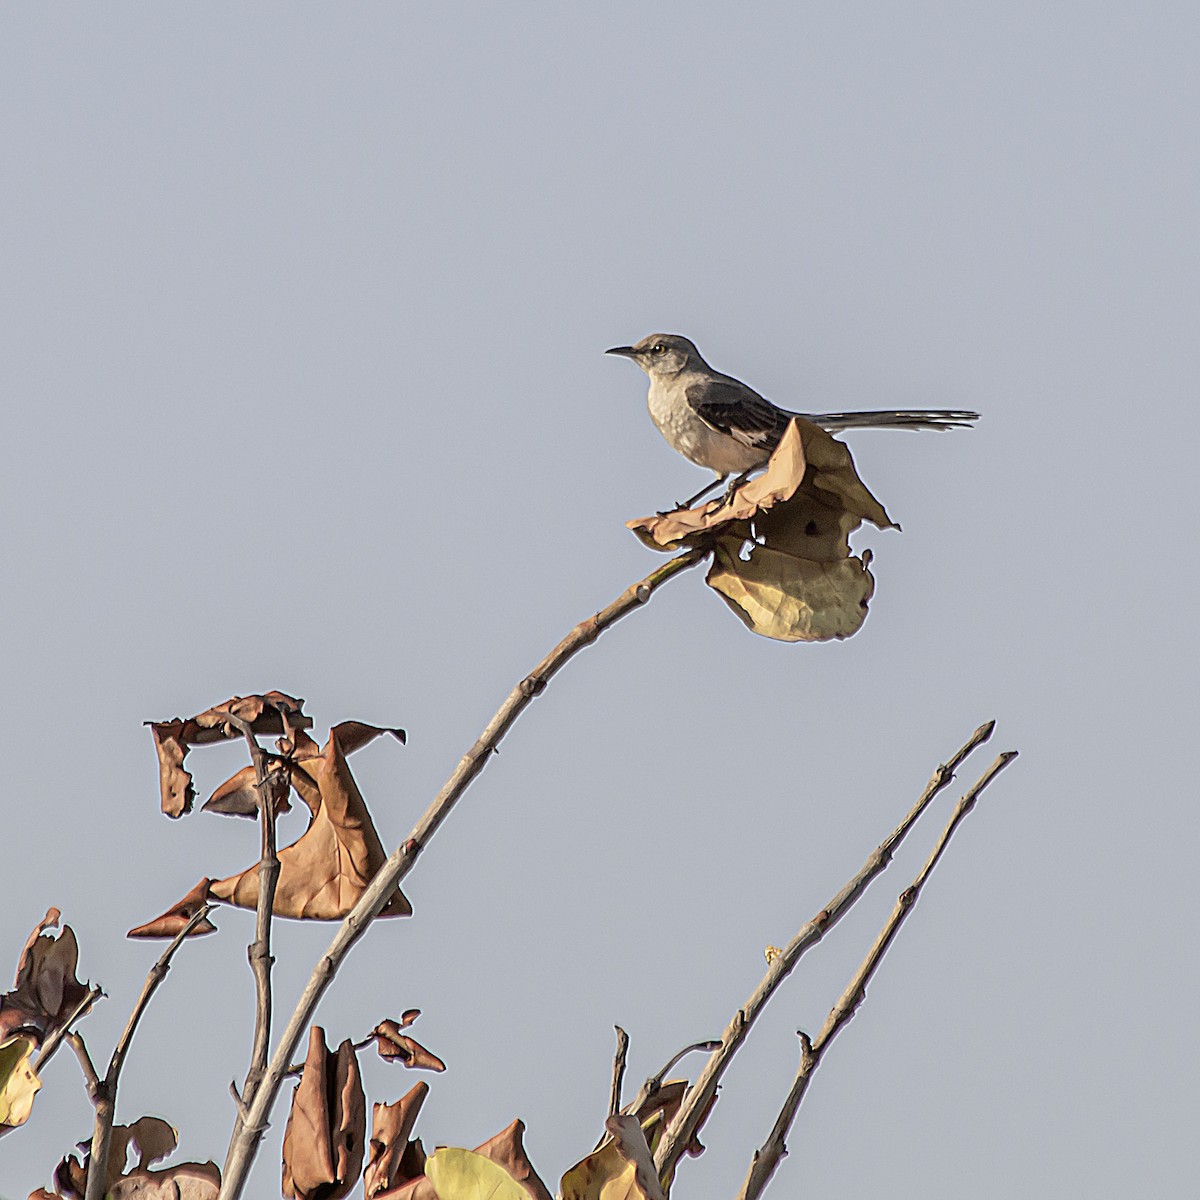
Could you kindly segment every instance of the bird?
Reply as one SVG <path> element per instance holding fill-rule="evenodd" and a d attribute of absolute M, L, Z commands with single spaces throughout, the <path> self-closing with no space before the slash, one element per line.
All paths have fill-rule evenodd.
<path fill-rule="evenodd" d="M 780 408 L 738 379 L 713 370 L 690 339 L 678 334 L 654 333 L 632 345 L 611 347 L 605 353 L 629 358 L 649 376 L 648 407 L 652 420 L 669 444 L 691 462 L 714 472 L 717 478 L 676 508 L 684 510 L 734 476 L 722 503 L 728 503 L 736 489 L 752 472 L 765 465 L 793 418 L 800 417 L 831 433 L 860 428 L 927 429 L 940 430 L 968 426 L 980 418 L 977 412 L 954 410 L 893 410 L 828 413 L 799 413 Z"/>

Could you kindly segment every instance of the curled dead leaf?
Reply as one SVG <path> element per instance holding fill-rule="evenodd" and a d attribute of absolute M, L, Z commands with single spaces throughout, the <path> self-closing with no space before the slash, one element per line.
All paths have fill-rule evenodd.
<path fill-rule="evenodd" d="M 58 926 L 61 912 L 53 906 L 31 934 L 20 956 L 13 990 L 0 996 L 0 1039 L 5 1039 L 19 1031 L 33 1040 L 37 1045 L 66 1022 L 90 993 L 90 988 L 76 977 L 78 962 L 78 944 L 71 926 L 64 926 L 60 935 L 54 936 L 44 931 Z"/>
<path fill-rule="evenodd" d="M 376 1040 L 378 1055 L 386 1061 L 399 1061 L 406 1067 L 412 1069 L 424 1069 L 440 1072 L 446 1070 L 444 1062 L 410 1037 L 400 1033 L 401 1026 L 389 1019 L 379 1023 L 371 1034 Z"/>
<path fill-rule="evenodd" d="M 618 1115 L 607 1120 L 605 1124 L 611 1138 L 565 1173 L 560 1181 L 559 1194 L 561 1200 L 666 1200 L 664 1190 L 655 1170 L 645 1130 L 637 1118 L 631 1115 Z M 651 1129 L 662 1124 L 662 1115 L 656 1112 L 647 1122 Z"/>
<path fill-rule="evenodd" d="M 258 812 L 257 781 L 253 765 L 244 768 L 218 787 L 203 806 L 203 810 L 226 815 L 256 817 Z M 276 743 L 280 754 L 292 761 L 293 783 L 313 813 L 319 806 L 319 785 L 305 769 L 305 762 L 320 757 L 322 751 L 307 733 L 299 732 L 289 738 L 282 738 Z M 336 738 L 344 755 L 348 756 L 381 736 L 390 735 L 402 744 L 406 743 L 406 732 L 401 728 L 375 726 L 359 721 L 346 721 L 336 725 L 330 730 L 331 738 Z M 276 805 L 276 811 L 281 813 L 291 810 L 287 798 L 281 795 Z"/>
<path fill-rule="evenodd" d="M 743 559 L 741 540 L 719 539 L 706 581 L 754 633 L 785 642 L 843 639 L 852 635 L 863 625 L 874 588 L 874 579 L 868 568 L 869 552 L 835 562 L 813 562 L 763 544 L 753 544 Z"/>
<path fill-rule="evenodd" d="M 423 1081 L 418 1083 L 401 1099 L 391 1104 L 377 1103 L 373 1106 L 372 1125 L 367 1164 L 363 1174 L 365 1198 L 369 1200 L 422 1174 L 424 1170 L 424 1161 L 414 1170 L 406 1170 L 406 1162 L 411 1169 L 410 1138 L 422 1105 L 429 1093 L 429 1085 Z"/>
<path fill-rule="evenodd" d="M 335 726 L 324 748 L 304 758 L 301 769 L 293 771 L 293 783 L 313 814 L 309 827 L 297 841 L 279 852 L 280 869 L 275 898 L 274 913 L 287 917 L 330 920 L 345 917 L 387 858 L 362 796 L 349 769 L 341 742 L 340 727 Z M 241 907 L 255 909 L 258 896 L 258 864 L 239 874 L 210 884 L 209 895 Z M 383 916 L 411 915 L 412 908 L 398 887 L 378 915 Z"/>
<path fill-rule="evenodd" d="M 716 499 L 697 508 L 629 522 L 629 527 L 651 548 L 668 550 L 705 543 L 713 548 L 714 560 L 706 580 L 753 632 L 782 641 L 807 641 L 849 637 L 861 627 L 874 586 L 866 553 L 861 559 L 850 555 L 849 537 L 865 519 L 882 528 L 898 528 L 858 477 L 848 448 L 819 427 L 797 417 L 790 424 L 763 474 L 741 485 L 727 503 Z"/>
<path fill-rule="evenodd" d="M 308 827 L 297 841 L 279 851 L 280 870 L 274 900 L 274 915 L 291 918 L 337 920 L 348 914 L 388 857 L 346 760 L 343 738 L 355 749 L 383 733 L 397 732 L 350 721 L 332 728 L 327 744 L 319 750 L 303 730 L 293 734 L 298 760 L 292 771 L 292 782 L 312 814 Z M 182 900 L 158 918 L 129 932 L 128 937 L 173 937 L 204 900 L 215 900 L 254 910 L 258 902 L 259 875 L 257 863 L 238 874 L 219 880 L 203 880 Z M 411 915 L 412 907 L 398 886 L 378 915 L 386 917 Z M 206 918 L 197 929 L 209 933 L 212 928 Z"/>
<path fill-rule="evenodd" d="M 342 1200 L 358 1181 L 363 1161 L 365 1137 L 365 1097 L 360 1078 L 358 1060 L 352 1044 L 347 1038 L 333 1054 L 327 1049 L 322 1028 L 313 1025 L 304 1069 L 293 1097 L 283 1143 L 282 1195 L 297 1200 Z"/>
<path fill-rule="evenodd" d="M 195 795 L 191 774 L 182 765 L 190 747 L 243 736 L 228 720 L 230 713 L 248 724 L 254 733 L 291 736 L 297 731 L 310 728 L 313 721 L 302 712 L 303 702 L 275 690 L 261 695 L 236 696 L 193 717 L 149 723 L 159 760 L 162 811 L 173 818 L 191 811 Z"/>
<path fill-rule="evenodd" d="M 109 1200 L 215 1200 L 220 1188 L 220 1172 L 215 1163 L 184 1163 L 153 1171 L 149 1165 L 173 1153 L 178 1145 L 178 1132 L 166 1121 L 157 1117 L 143 1116 L 131 1125 L 113 1125 L 103 1195 Z M 55 1169 L 54 1182 L 57 1194 L 65 1200 L 84 1200 L 90 1161 L 91 1140 L 84 1140 L 77 1144 L 82 1153 L 82 1161 L 73 1155 L 66 1156 Z M 130 1170 L 126 1166 L 131 1147 L 139 1160 Z"/>
<path fill-rule="evenodd" d="M 211 902 L 209 888 L 212 881 L 206 877 L 201 880 L 189 893 L 167 911 L 150 921 L 129 931 L 126 936 L 132 938 L 174 938 L 183 930 L 194 915 L 207 903 Z M 193 928 L 188 936 L 193 937 L 215 932 L 217 927 L 206 916 Z"/>

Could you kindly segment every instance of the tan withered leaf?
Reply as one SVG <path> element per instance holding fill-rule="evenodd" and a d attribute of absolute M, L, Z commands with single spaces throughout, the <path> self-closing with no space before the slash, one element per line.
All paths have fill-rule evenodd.
<path fill-rule="evenodd" d="M 71 926 L 64 926 L 61 934 L 56 937 L 44 932 L 58 925 L 61 915 L 58 909 L 50 908 L 43 919 L 32 932 L 20 957 L 13 990 L 0 996 L 0 1040 L 19 1030 L 33 1037 L 38 1045 L 54 1030 L 62 1026 L 88 994 L 89 988 L 77 979 L 78 945 Z"/>
<path fill-rule="evenodd" d="M 816 425 L 793 419 L 763 474 L 738 488 L 729 504 L 713 500 L 698 508 L 628 523 L 631 529 L 650 547 L 667 550 L 703 542 L 714 546 L 714 560 L 706 580 L 753 632 L 782 641 L 807 641 L 849 637 L 862 625 L 875 584 L 867 568 L 870 556 L 850 557 L 849 536 L 865 519 L 882 528 L 898 528 L 858 477 L 848 448 Z"/>
<path fill-rule="evenodd" d="M 129 931 L 126 936 L 132 938 L 175 938 L 202 906 L 210 900 L 209 887 L 212 881 L 206 877 L 201 880 L 186 896 L 170 909 L 151 921 Z M 205 916 L 193 929 L 189 936 L 198 936 L 216 931 L 216 926 Z"/>
<path fill-rule="evenodd" d="M 773 639 L 788 642 L 842 639 L 852 635 L 863 625 L 874 588 L 874 579 L 867 567 L 869 556 L 847 558 L 837 562 L 814 562 L 762 545 L 753 545 L 747 559 L 740 558 L 741 540 L 719 540 L 706 580 L 753 632 Z"/>
<path fill-rule="evenodd" d="M 162 811 L 173 818 L 191 811 L 195 796 L 191 775 L 182 765 L 190 747 L 243 736 L 227 719 L 231 713 L 247 723 L 256 734 L 272 734 L 292 736 L 294 732 L 311 727 L 312 721 L 302 711 L 303 702 L 274 690 L 264 694 L 233 698 L 193 717 L 149 723 L 159 760 L 161 800 Z"/>
<path fill-rule="evenodd" d="M 429 1085 L 423 1081 L 418 1083 L 401 1099 L 391 1104 L 377 1103 L 373 1106 L 372 1127 L 367 1164 L 363 1174 L 365 1198 L 370 1200 L 422 1173 L 423 1167 L 409 1174 L 405 1174 L 404 1165 L 409 1145 L 409 1140 L 422 1104 L 429 1093 Z"/>
<path fill-rule="evenodd" d="M 370 1035 L 375 1038 L 378 1054 L 386 1061 L 399 1061 L 406 1067 L 413 1069 L 424 1069 L 440 1072 L 445 1070 L 445 1063 L 409 1036 L 400 1033 L 400 1024 L 389 1019 L 379 1023 Z"/>
<path fill-rule="evenodd" d="M 303 760 L 303 769 L 294 772 L 293 783 L 313 814 L 309 827 L 297 841 L 279 852 L 280 866 L 274 910 L 277 915 L 299 918 L 340 919 L 354 906 L 387 857 L 360 792 L 347 764 L 338 727 L 334 727 L 324 748 Z M 210 884 L 209 895 L 242 907 L 255 909 L 258 895 L 258 864 L 239 874 Z M 410 915 L 413 909 L 397 887 L 379 916 Z M 297 734 L 297 739 L 308 743 L 307 735 Z"/>
<path fill-rule="evenodd" d="M 301 1079 L 294 1093 L 283 1144 L 282 1195 L 297 1200 L 338 1200 L 348 1194 L 358 1180 L 363 1161 L 365 1136 L 365 1101 L 356 1053 L 347 1038 L 333 1054 L 326 1047 L 323 1028 L 314 1025 L 310 1030 L 310 1043 Z"/>
<path fill-rule="evenodd" d="M 626 1114 L 608 1118 L 605 1124 L 612 1138 L 567 1171 L 560 1182 L 559 1194 L 562 1200 L 665 1200 L 665 1195 L 655 1170 L 647 1140 L 647 1132 L 635 1117 Z M 662 1114 L 656 1113 L 646 1123 L 655 1138 L 661 1134 Z"/>
<path fill-rule="evenodd" d="M 475 1149 L 475 1153 L 482 1155 L 501 1166 L 533 1200 L 552 1200 L 551 1194 L 534 1170 L 523 1145 L 525 1126 L 521 1119 L 516 1119 L 502 1131 Z"/>
<path fill-rule="evenodd" d="M 319 750 L 305 732 L 297 731 L 293 738 L 300 761 L 292 771 L 293 784 L 312 814 L 308 828 L 295 843 L 279 851 L 280 869 L 274 901 L 274 914 L 290 918 L 336 920 L 346 916 L 388 857 L 346 761 L 343 738 L 354 748 L 385 731 L 353 721 L 334 727 L 325 746 Z M 180 902 L 156 919 L 129 932 L 128 936 L 173 937 L 205 898 L 255 910 L 258 898 L 258 863 L 240 873 L 218 881 L 204 880 Z M 397 886 L 379 915 L 385 917 L 411 915 L 411 905 Z M 211 930 L 206 918 L 199 928 L 202 933 Z"/>
<path fill-rule="evenodd" d="M 185 1163 L 158 1170 L 145 1170 L 136 1168 L 116 1182 L 105 1194 L 105 1200 L 215 1200 L 219 1194 L 221 1181 L 220 1169 L 214 1161 L 203 1163 Z"/>
<path fill-rule="evenodd" d="M 215 1200 L 220 1187 L 220 1172 L 215 1163 L 185 1163 L 154 1171 L 148 1165 L 172 1154 L 177 1147 L 177 1131 L 161 1118 L 144 1116 L 131 1124 L 113 1126 L 103 1195 L 109 1200 Z M 83 1200 L 90 1158 L 90 1141 L 79 1142 L 79 1149 L 83 1151 L 82 1162 L 73 1155 L 65 1157 L 56 1168 L 54 1180 L 58 1195 L 69 1200 Z M 138 1156 L 138 1162 L 127 1172 L 126 1165 L 130 1146 Z"/>
<path fill-rule="evenodd" d="M 256 817 L 258 813 L 256 772 L 252 765 L 244 768 L 217 788 L 203 806 L 203 810 L 226 815 Z M 299 734 L 293 738 L 283 738 L 276 743 L 279 753 L 293 758 L 293 784 L 314 813 L 319 805 L 319 787 L 305 767 L 305 761 L 320 757 L 321 751 L 308 734 Z M 404 745 L 407 732 L 399 728 L 374 726 L 363 722 L 347 721 L 334 726 L 330 736 L 336 738 L 344 755 L 349 755 L 383 735 L 390 735 Z M 284 797 L 277 805 L 277 812 L 289 811 L 290 805 Z"/>

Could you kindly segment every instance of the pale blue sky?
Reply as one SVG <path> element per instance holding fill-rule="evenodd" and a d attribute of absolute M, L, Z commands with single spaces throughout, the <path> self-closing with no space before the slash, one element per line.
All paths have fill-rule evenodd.
<path fill-rule="evenodd" d="M 763 954 L 816 912 L 909 806 L 933 767 L 989 716 L 1020 757 L 961 831 L 855 1018 L 813 1081 L 772 1194 L 961 1198 L 1177 1195 L 1191 1178 L 1197 1108 L 1196 801 L 1188 749 L 1198 715 L 1189 504 L 1198 430 L 1198 14 L 1179 4 L 597 4 L 8 5 L 0 16 L 3 205 L 2 720 L 9 850 L 0 949 L 10 964 L 49 903 L 80 935 L 83 971 L 110 993 L 83 1030 L 105 1059 L 157 949 L 121 937 L 208 875 L 240 870 L 257 852 L 253 826 L 199 813 L 173 824 L 159 814 L 153 748 L 142 724 L 272 686 L 305 697 L 319 727 L 351 717 L 408 727 L 410 744 L 363 750 L 359 778 L 386 843 L 400 840 L 510 687 L 571 627 L 657 563 L 622 524 L 700 486 L 703 475 L 668 450 L 645 414 L 643 377 L 601 351 L 659 328 L 689 335 L 712 363 L 792 408 L 963 407 L 984 412 L 979 429 L 945 436 L 863 433 L 850 438 L 862 475 L 905 531 L 858 535 L 874 552 L 878 589 L 864 631 L 846 644 L 788 647 L 753 638 L 693 573 L 572 663 L 526 716 L 405 884 L 417 916 L 376 929 L 320 1012 L 333 1041 L 416 1005 L 419 1036 L 447 1061 L 417 1127 L 426 1143 L 476 1144 L 521 1115 L 533 1161 L 549 1183 L 594 1144 L 607 1097 L 614 1021 L 629 1030 L 634 1083 L 686 1041 L 715 1036 L 761 975 Z M 232 1111 L 225 1090 L 248 1056 L 252 916 L 222 910 L 218 934 L 183 950 L 127 1062 L 119 1117 L 167 1116 L 190 1158 L 223 1157 Z M 815 1031 L 947 813 L 943 805 L 838 934 L 805 960 L 734 1067 L 677 1197 L 732 1196 L 792 1077 L 797 1026 Z M 74 1061 L 64 1052 L 50 1067 L 30 1125 L 0 1142 L 0 1195 L 39 1187 L 92 1120 Z M 278 932 L 280 1006 L 286 1008 L 333 930 L 289 923 Z M 369 1097 L 394 1100 L 414 1077 L 369 1063 Z M 282 1104 L 253 1192 L 276 1194 Z M 236 752 L 196 754 L 201 791 L 239 765 Z"/>

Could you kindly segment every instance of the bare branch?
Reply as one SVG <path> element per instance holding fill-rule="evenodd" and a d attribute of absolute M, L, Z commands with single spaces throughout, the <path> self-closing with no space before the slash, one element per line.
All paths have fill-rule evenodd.
<path fill-rule="evenodd" d="M 95 1110 L 94 1130 L 91 1147 L 85 1200 L 103 1200 L 119 1076 L 137 1027 L 154 993 L 169 971 L 171 959 L 193 928 L 206 918 L 212 906 L 204 903 L 191 917 L 185 926 L 174 938 L 148 973 L 141 992 L 114 1050 L 104 1079 L 95 1081 L 91 1097 Z"/>
<path fill-rule="evenodd" d="M 279 793 L 290 787 L 290 768 L 286 760 L 279 770 L 272 770 L 268 754 L 258 742 L 249 723 L 231 712 L 224 717 L 245 739 L 255 771 L 261 834 L 255 937 L 247 952 L 256 987 L 256 1016 L 250 1063 L 241 1093 L 241 1102 L 233 1136 L 237 1138 L 246 1106 L 250 1103 L 266 1069 L 269 1050 L 273 1010 L 271 938 L 274 899 L 280 871 L 276 837 L 276 803 Z"/>
<path fill-rule="evenodd" d="M 617 1039 L 617 1046 L 614 1058 L 608 1115 L 613 1116 L 620 1112 L 623 1081 L 626 1065 L 626 1060 L 629 1044 L 629 1037 L 626 1031 L 619 1026 L 614 1026 Z"/>
<path fill-rule="evenodd" d="M 898 846 L 935 797 L 951 782 L 959 765 L 992 734 L 995 721 L 982 724 L 948 762 L 938 766 L 922 793 L 907 815 L 866 861 L 858 873 L 830 900 L 826 907 L 802 927 L 784 950 L 772 959 L 762 980 L 743 1006 L 736 1010 L 722 1035 L 722 1039 L 665 1132 L 654 1157 L 662 1178 L 670 1178 L 716 1093 L 718 1083 L 758 1015 L 807 950 L 817 943 L 854 905 L 874 879 L 886 868 Z"/>
<path fill-rule="evenodd" d="M 90 1101 L 94 1103 L 101 1087 L 99 1078 L 81 1035 L 73 1031 L 63 1035 L 63 1039 L 70 1045 L 78 1060 L 83 1073 L 88 1096 Z"/>
<path fill-rule="evenodd" d="M 489 762 L 497 746 L 522 712 L 564 665 L 622 617 L 644 605 L 663 583 L 707 558 L 710 549 L 704 545 L 678 555 L 630 587 L 606 607 L 576 626 L 511 692 L 472 747 L 462 759 L 406 839 L 392 853 L 345 919 L 313 972 L 278 1043 L 262 1081 L 250 1103 L 250 1115 L 232 1140 L 222 1174 L 220 1200 L 239 1200 L 251 1165 L 289 1062 L 321 998 L 348 953 L 366 931 L 399 882 L 407 875 L 424 849 L 461 796 Z"/>
<path fill-rule="evenodd" d="M 817 1038 L 810 1042 L 806 1034 L 801 1033 L 802 1048 L 801 1061 L 788 1094 L 767 1140 L 755 1153 L 737 1200 L 758 1200 L 786 1151 L 785 1141 L 809 1082 L 828 1046 L 853 1016 L 864 999 L 867 987 L 882 959 L 916 902 L 925 883 L 959 824 L 991 781 L 1017 756 L 1016 752 L 1003 752 L 988 768 L 976 783 L 960 799 L 925 864 L 911 886 L 901 893 L 893 910 L 854 976 L 829 1014 Z"/>
<path fill-rule="evenodd" d="M 633 1098 L 620 1112 L 624 1115 L 636 1115 L 659 1091 L 668 1073 L 687 1055 L 696 1052 L 712 1052 L 721 1045 L 719 1038 L 690 1044 L 684 1047 L 670 1057 L 659 1070 L 645 1080 Z M 611 1135 L 607 1133 L 599 1139 L 594 1149 L 598 1150 L 611 1140 Z"/>

